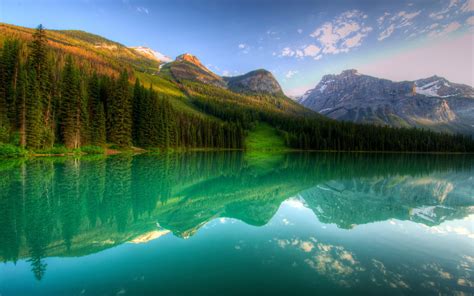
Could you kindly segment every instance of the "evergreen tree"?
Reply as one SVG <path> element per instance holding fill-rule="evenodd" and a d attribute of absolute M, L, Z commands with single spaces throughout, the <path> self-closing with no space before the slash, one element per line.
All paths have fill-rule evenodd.
<path fill-rule="evenodd" d="M 19 57 L 20 44 L 18 40 L 6 39 L 3 45 L 2 52 L 0 59 L 0 113 L 0 126 L 7 127 L 15 125 L 16 110 L 15 108 L 16 88 L 18 79 Z"/>
<path fill-rule="evenodd" d="M 94 72 L 89 82 L 88 93 L 89 98 L 88 102 L 90 129 L 90 140 L 92 144 L 97 145 L 104 144 L 106 141 L 106 124 L 105 117 L 104 104 L 101 99 L 101 91 L 98 74 Z"/>
<path fill-rule="evenodd" d="M 108 136 L 109 141 L 121 146 L 130 146 L 132 143 L 132 105 L 127 72 L 123 70 L 120 76 L 115 87 L 113 98 L 109 102 L 109 112 L 108 125 L 109 129 Z"/>
<path fill-rule="evenodd" d="M 78 148 L 81 144 L 81 127 L 82 120 L 81 116 L 82 110 L 82 103 L 79 77 L 78 73 L 73 63 L 72 57 L 68 55 L 63 73 L 62 84 L 60 114 L 60 126 L 61 138 L 66 147 L 71 148 Z"/>
<path fill-rule="evenodd" d="M 143 101 L 144 92 L 140 83 L 139 79 L 137 77 L 133 91 L 133 126 L 132 131 L 133 129 L 133 142 L 138 145 L 142 142 L 144 135 L 144 128 L 142 123 L 144 107 L 144 99 Z"/>
<path fill-rule="evenodd" d="M 40 98 L 40 89 L 35 69 L 31 69 L 28 73 L 28 80 L 27 84 L 28 86 L 26 98 L 25 103 L 25 115 L 25 121 L 26 147 L 34 149 L 42 147 L 42 133 L 43 129 L 42 102 Z"/>

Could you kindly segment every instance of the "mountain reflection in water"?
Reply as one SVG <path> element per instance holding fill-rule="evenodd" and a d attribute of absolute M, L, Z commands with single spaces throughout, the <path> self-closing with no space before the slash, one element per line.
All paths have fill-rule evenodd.
<path fill-rule="evenodd" d="M 334 224 L 341 229 L 354 229 L 359 225 L 392 219 L 413 221 L 431 227 L 453 219 L 461 219 L 474 213 L 473 157 L 468 155 L 363 154 L 359 153 L 319 153 L 249 154 L 238 152 L 190 152 L 155 155 L 67 158 L 39 158 L 28 160 L 0 161 L 0 258 L 6 262 L 27 259 L 36 278 L 41 280 L 47 268 L 43 258 L 82 256 L 98 252 L 126 242 L 143 243 L 171 233 L 177 237 L 189 238 L 210 221 L 219 218 L 232 218 L 253 226 L 265 226 L 278 211 L 284 201 L 297 202 L 313 212 L 322 224 Z M 286 238 L 276 241 L 283 248 L 296 244 L 306 251 L 319 250 L 314 258 L 307 259 L 307 263 L 315 269 L 327 269 L 325 256 L 336 255 L 344 259 L 339 267 L 345 269 L 343 262 L 353 263 L 357 260 L 345 248 L 315 243 L 316 239 L 304 241 Z M 373 261 L 374 268 L 383 270 L 383 264 Z"/>

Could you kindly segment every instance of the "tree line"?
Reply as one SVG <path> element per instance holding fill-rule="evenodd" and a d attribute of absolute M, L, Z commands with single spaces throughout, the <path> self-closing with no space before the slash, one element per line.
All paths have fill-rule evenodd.
<path fill-rule="evenodd" d="M 124 147 L 132 146 L 168 148 L 177 147 L 230 148 L 242 148 L 244 132 L 240 126 L 233 123 L 210 118 L 205 118 L 183 113 L 173 107 L 167 97 L 153 90 L 153 85 L 146 89 L 137 78 L 134 87 L 130 83 L 131 70 L 123 69 L 118 77 L 97 74 L 93 70 L 81 68 L 73 57 L 54 50 L 48 47 L 44 29 L 40 24 L 35 33 L 31 42 L 23 42 L 17 39 L 6 39 L 0 53 L 0 143 L 12 143 L 30 149 L 47 149 L 59 144 L 72 149 L 87 145 L 101 145 L 109 143 Z"/>
<path fill-rule="evenodd" d="M 276 128 L 284 139 L 287 146 L 295 149 L 312 150 L 363 151 L 407 151 L 430 152 L 474 152 L 474 140 L 468 135 L 455 135 L 414 128 L 396 128 L 385 126 L 378 126 L 334 120 L 313 114 L 305 114 L 298 116 L 282 112 L 277 104 L 271 109 L 272 102 L 261 96 L 256 96 L 245 101 L 243 96 L 211 86 L 192 83 L 184 83 L 192 96 L 194 105 L 203 111 L 225 121 L 235 122 L 249 130 L 259 122 L 265 122 Z"/>

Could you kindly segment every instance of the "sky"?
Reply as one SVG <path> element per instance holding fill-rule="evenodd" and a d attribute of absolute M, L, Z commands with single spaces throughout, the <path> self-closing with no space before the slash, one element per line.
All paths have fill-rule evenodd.
<path fill-rule="evenodd" d="M 361 73 L 397 81 L 425 78 L 434 75 L 442 76 L 453 82 L 462 83 L 474 86 L 474 0 L 401 0 L 397 1 L 371 0 L 312 0 L 160 0 L 150 1 L 128 0 L 74 0 L 62 1 L 30 0 L 23 1 L 0 0 L 0 22 L 35 28 L 40 23 L 50 29 L 77 29 L 100 35 L 128 46 L 146 46 L 173 58 L 182 53 L 194 54 L 210 69 L 220 75 L 232 76 L 263 68 L 274 73 L 287 95 L 300 95 L 317 84 L 323 75 L 340 73 L 343 69 L 356 69 Z"/>

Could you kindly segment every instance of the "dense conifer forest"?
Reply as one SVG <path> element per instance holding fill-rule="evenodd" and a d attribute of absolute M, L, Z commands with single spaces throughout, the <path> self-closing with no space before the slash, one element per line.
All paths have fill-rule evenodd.
<path fill-rule="evenodd" d="M 125 68 L 118 77 L 98 74 L 92 69 L 85 69 L 78 66 L 72 55 L 66 55 L 50 50 L 46 43 L 44 29 L 40 26 L 35 33 L 33 41 L 27 44 L 19 40 L 11 39 L 5 40 L 2 48 L 0 66 L 0 141 L 9 142 L 31 149 L 46 149 L 62 143 L 68 148 L 77 148 L 87 145 L 102 145 L 106 143 L 112 143 L 122 147 L 132 146 L 167 148 L 171 147 L 242 148 L 243 130 L 238 125 L 189 115 L 185 116 L 173 108 L 165 98 L 159 97 L 152 87 L 146 89 L 137 78 L 133 88 L 130 84 L 130 75 Z"/>
<path fill-rule="evenodd" d="M 0 142 L 34 151 L 42 151 L 58 146 L 74 149 L 92 145 L 96 146 L 115 145 L 119 147 L 167 148 L 207 148 L 240 149 L 245 148 L 245 137 L 260 122 L 265 122 L 277 130 L 289 148 L 299 149 L 363 151 L 409 151 L 474 152 L 474 142 L 469 136 L 442 134 L 415 129 L 380 127 L 331 120 L 311 112 L 300 114 L 285 112 L 289 99 L 266 95 L 244 95 L 202 83 L 169 79 L 189 98 L 192 108 L 197 110 L 196 114 L 184 111 L 172 104 L 166 93 L 157 91 L 158 86 L 149 83 L 145 86 L 130 67 L 122 66 L 119 71 L 98 71 L 101 65 L 94 67 L 84 65 L 78 56 L 49 46 L 44 28 L 40 24 L 30 41 L 12 37 L 4 39 L 0 52 Z"/>

